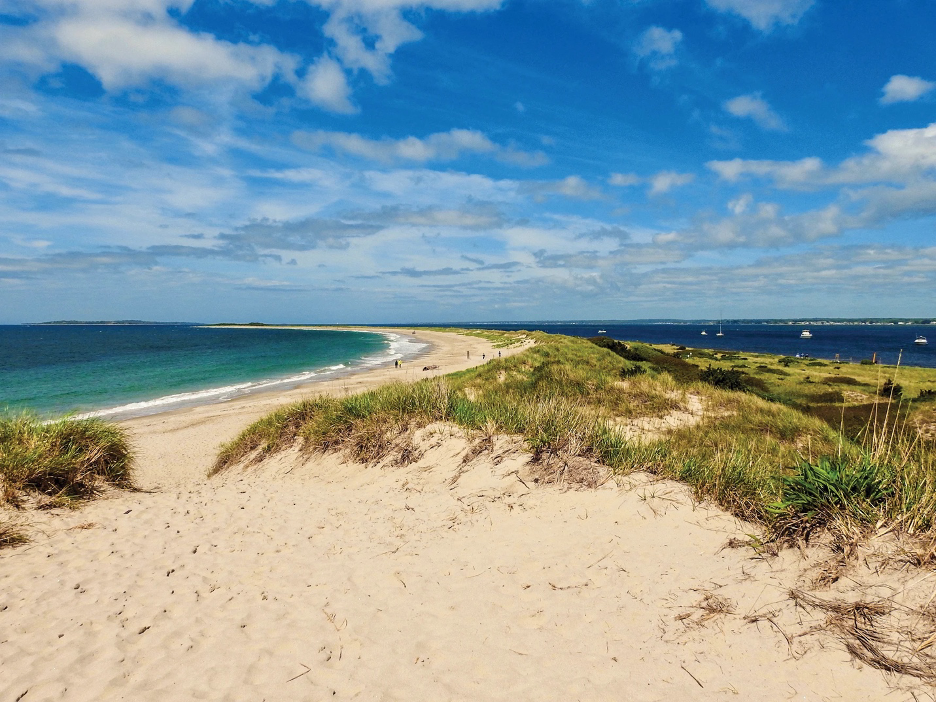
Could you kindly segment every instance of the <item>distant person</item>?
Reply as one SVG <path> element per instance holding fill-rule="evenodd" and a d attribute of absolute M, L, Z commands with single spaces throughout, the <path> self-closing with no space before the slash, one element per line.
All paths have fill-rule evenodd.
<path fill-rule="evenodd" d="M 485 360 L 486 356 L 487 355 L 483 353 L 482 356 L 482 360 Z"/>
<path fill-rule="evenodd" d="M 467 351 L 467 357 L 470 361 L 470 351 L 471 350 Z"/>
<path fill-rule="evenodd" d="M 498 358 L 501 358 L 501 351 L 498 351 Z"/>

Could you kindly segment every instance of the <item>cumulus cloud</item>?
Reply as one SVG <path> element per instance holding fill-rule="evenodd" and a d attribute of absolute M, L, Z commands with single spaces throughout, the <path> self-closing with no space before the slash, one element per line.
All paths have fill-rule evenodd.
<path fill-rule="evenodd" d="M 600 189 L 591 185 L 580 176 L 572 175 L 560 180 L 552 181 L 530 181 L 521 184 L 519 188 L 520 193 L 532 195 L 536 201 L 543 202 L 551 195 L 557 195 L 580 200 L 592 200 L 604 198 L 604 194 Z"/>
<path fill-rule="evenodd" d="M 675 52 L 683 37 L 682 32 L 677 29 L 668 30 L 658 26 L 651 26 L 640 35 L 633 47 L 634 54 L 640 59 L 645 59 L 654 70 L 663 70 L 676 65 Z"/>
<path fill-rule="evenodd" d="M 680 173 L 672 171 L 664 171 L 656 174 L 649 179 L 650 187 L 649 194 L 653 196 L 667 193 L 675 187 L 683 186 L 690 183 L 695 179 L 695 175 L 690 173 Z"/>
<path fill-rule="evenodd" d="M 52 73 L 65 62 L 81 65 L 96 76 L 107 91 L 123 90 L 160 79 L 183 87 L 197 87 L 222 80 L 256 91 L 278 76 L 295 88 L 298 95 L 327 110 L 340 113 L 355 112 L 345 71 L 366 71 L 377 84 L 386 84 L 391 78 L 390 57 L 403 44 L 421 39 L 423 33 L 403 16 L 406 12 L 432 9 L 453 12 L 490 11 L 498 8 L 502 0 L 306 0 L 329 14 L 322 31 L 329 43 L 326 52 L 300 77 L 302 65 L 298 57 L 268 44 L 228 42 L 206 32 L 192 32 L 174 19 L 190 10 L 194 0 L 26 0 L 15 9 L 33 22 L 0 27 L 0 57 Z M 269 4 L 264 0 L 252 0 L 258 4 Z"/>
<path fill-rule="evenodd" d="M 792 25 L 797 23 L 805 13 L 813 4 L 815 0 L 706 0 L 707 4 L 715 10 L 732 13 L 744 18 L 753 26 L 762 31 L 770 31 L 778 25 Z"/>
<path fill-rule="evenodd" d="M 192 3 L 155 0 L 129 0 L 124 3 L 110 2 L 38 0 L 26 6 L 40 18 L 21 27 L 5 27 L 0 56 L 13 62 L 37 65 L 43 70 L 54 71 L 63 63 L 74 63 L 82 66 L 98 78 L 106 90 L 112 91 L 140 85 L 156 79 L 187 87 L 195 87 L 220 81 L 242 84 L 251 89 L 262 87 L 276 74 L 292 75 L 297 59 L 270 46 L 228 42 L 206 33 L 191 32 L 172 18 L 168 10 L 185 12 Z"/>
<path fill-rule="evenodd" d="M 381 139 L 372 139 L 353 133 L 321 131 L 296 131 L 291 138 L 297 146 L 315 151 L 327 148 L 335 152 L 387 163 L 406 161 L 422 163 L 433 161 L 453 161 L 466 154 L 482 154 L 520 165 L 543 165 L 546 158 L 541 152 L 526 153 L 509 146 L 502 146 L 495 143 L 479 130 L 453 129 L 447 132 L 434 133 L 422 138 L 411 136 L 400 139 L 385 137 Z"/>
<path fill-rule="evenodd" d="M 898 74 L 891 77 L 883 89 L 883 94 L 880 100 L 881 104 L 891 104 L 901 102 L 913 102 L 934 89 L 936 83 L 919 78 Z"/>
<path fill-rule="evenodd" d="M 812 180 L 823 172 L 824 166 L 820 158 L 811 157 L 795 161 L 750 160 L 737 158 L 725 161 L 710 161 L 705 166 L 717 173 L 721 178 L 730 182 L 737 182 L 742 176 L 749 175 L 772 177 L 780 187 L 798 187 Z"/>
<path fill-rule="evenodd" d="M 755 160 L 734 159 L 727 161 L 712 161 L 705 164 L 723 179 L 733 182 L 748 175 L 772 178 L 779 187 L 804 189 L 834 185 L 886 182 L 908 183 L 936 170 L 936 122 L 923 128 L 890 130 L 864 142 L 869 149 L 868 153 L 846 159 L 836 167 L 827 167 L 820 158 L 812 157 L 791 161 Z"/>
<path fill-rule="evenodd" d="M 641 178 L 635 174 L 631 173 L 613 173 L 609 176 L 608 181 L 609 185 L 623 187 L 627 187 L 636 185 L 642 182 Z"/>
<path fill-rule="evenodd" d="M 743 118 L 750 118 L 764 130 L 773 131 L 786 131 L 787 127 L 780 117 L 762 97 L 759 92 L 735 97 L 725 102 L 722 107 L 729 113 L 736 117 Z"/>
<path fill-rule="evenodd" d="M 344 114 L 351 114 L 357 111 L 350 98 L 351 90 L 344 71 L 337 62 L 328 57 L 320 57 L 308 70 L 305 76 L 299 85 L 298 92 L 311 102 L 329 111 Z"/>

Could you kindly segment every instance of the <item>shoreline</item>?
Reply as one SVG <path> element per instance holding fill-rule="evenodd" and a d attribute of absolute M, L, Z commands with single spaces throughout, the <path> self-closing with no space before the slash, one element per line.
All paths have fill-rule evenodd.
<path fill-rule="evenodd" d="M 299 370 L 282 377 L 264 377 L 251 380 L 236 381 L 228 384 L 163 395 L 152 398 L 81 412 L 73 416 L 77 419 L 102 418 L 111 421 L 124 421 L 182 409 L 226 402 L 234 399 L 267 393 L 284 392 L 386 366 L 393 360 L 409 361 L 419 359 L 431 350 L 424 348 L 432 343 L 418 339 L 419 348 L 394 352 L 394 345 L 413 343 L 407 335 L 384 328 L 366 329 L 349 327 L 337 329 L 312 326 L 294 327 L 276 326 L 258 327 L 226 325 L 211 328 L 240 329 L 272 329 L 345 331 L 379 335 L 389 342 L 388 348 L 377 355 L 363 356 L 339 365 Z"/>
<path fill-rule="evenodd" d="M 203 478 L 212 464 L 221 444 L 231 440 L 250 424 L 278 407 L 312 396 L 323 394 L 342 396 L 368 390 L 392 381 L 409 382 L 459 371 L 478 365 L 499 352 L 506 357 L 529 347 L 525 345 L 496 350 L 491 341 L 455 333 L 417 330 L 417 339 L 429 347 L 398 369 L 388 364 L 359 369 L 337 377 L 333 376 L 287 388 L 241 395 L 224 401 L 179 408 L 117 421 L 129 431 L 137 455 L 134 481 L 144 490 L 160 486 L 189 484 Z M 361 331 L 400 333 L 392 328 L 371 328 Z M 429 365 L 436 368 L 424 371 Z"/>

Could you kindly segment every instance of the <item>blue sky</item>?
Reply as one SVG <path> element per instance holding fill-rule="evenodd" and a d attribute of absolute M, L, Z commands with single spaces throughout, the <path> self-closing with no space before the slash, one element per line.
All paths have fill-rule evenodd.
<path fill-rule="evenodd" d="M 60 318 L 341 322 L 480 321 L 670 317 L 936 316 L 936 41 L 936 2 L 918 0 L 425 0 L 0 0 L 0 323 Z"/>

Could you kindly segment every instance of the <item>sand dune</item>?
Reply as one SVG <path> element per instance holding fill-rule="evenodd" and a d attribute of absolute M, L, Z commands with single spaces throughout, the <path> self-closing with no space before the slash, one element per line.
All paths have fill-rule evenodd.
<path fill-rule="evenodd" d="M 258 466 L 233 469 L 209 481 L 204 473 L 217 445 L 267 409 L 248 400 L 130 422 L 144 453 L 140 479 L 152 492 L 115 493 L 76 512 L 40 517 L 45 535 L 0 557 L 0 699 L 7 700 L 569 700 L 911 700 L 909 693 L 894 690 L 880 672 L 855 664 L 840 643 L 814 635 L 788 642 L 782 631 L 806 630 L 813 622 L 785 596 L 802 573 L 797 553 L 765 561 L 749 548 L 723 548 L 729 539 L 751 530 L 721 511 L 693 504 L 685 487 L 636 475 L 589 491 L 537 485 L 527 456 L 507 437 L 473 458 L 471 439 L 455 428 L 431 425 L 415 437 L 422 456 L 409 466 L 351 464 L 335 455 L 304 457 L 292 450 Z M 766 612 L 773 622 L 744 620 L 752 612 Z M 453 364 L 460 350 L 448 347 Z"/>

